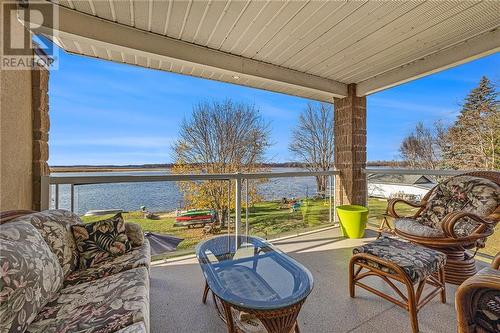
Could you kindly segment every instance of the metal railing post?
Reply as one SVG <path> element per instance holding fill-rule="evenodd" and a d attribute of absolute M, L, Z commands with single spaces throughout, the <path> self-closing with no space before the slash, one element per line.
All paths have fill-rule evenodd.
<path fill-rule="evenodd" d="M 70 211 L 73 212 L 74 212 L 74 184 L 71 184 L 70 187 Z"/>
<path fill-rule="evenodd" d="M 235 179 L 235 228 L 236 246 L 239 246 L 238 241 L 238 237 L 241 233 L 241 202 L 242 178 L 241 173 L 237 173 Z"/>
<path fill-rule="evenodd" d="M 40 195 L 40 209 L 43 210 L 47 210 L 50 208 L 51 194 L 49 179 L 50 176 L 41 176 L 40 185 L 41 192 Z"/>
<path fill-rule="evenodd" d="M 331 175 L 329 175 L 329 221 L 330 225 L 333 221 L 332 210 L 332 186 L 333 186 L 332 182 L 333 176 Z"/>
<path fill-rule="evenodd" d="M 227 234 L 229 237 L 230 233 L 230 220 L 231 200 L 231 179 L 227 179 L 228 182 L 227 187 L 228 194 L 227 199 L 227 221 L 226 225 L 227 229 Z M 231 250 L 230 242 L 227 242 L 227 248 L 228 254 Z"/>
<path fill-rule="evenodd" d="M 245 214 L 245 233 L 247 237 L 249 234 L 249 194 L 248 196 L 249 188 L 249 181 L 247 178 L 245 181 L 245 201 L 246 205 Z"/>
<path fill-rule="evenodd" d="M 227 230 L 228 236 L 230 233 L 230 219 L 231 201 L 231 179 L 228 179 L 228 195 L 227 200 L 228 198 L 227 219 Z"/>
<path fill-rule="evenodd" d="M 55 209 L 59 209 L 59 184 L 55 184 L 55 206 L 54 204 Z"/>
<path fill-rule="evenodd" d="M 367 208 L 369 204 L 369 193 L 368 180 L 368 176 L 369 176 L 365 168 L 364 176 L 365 174 L 365 192 L 366 190 L 365 197 L 365 204 Z"/>
<path fill-rule="evenodd" d="M 337 175 L 333 175 L 332 178 L 333 176 L 333 222 L 336 223 L 337 223 L 336 212 L 336 206 L 337 202 L 336 195 L 336 179 Z"/>

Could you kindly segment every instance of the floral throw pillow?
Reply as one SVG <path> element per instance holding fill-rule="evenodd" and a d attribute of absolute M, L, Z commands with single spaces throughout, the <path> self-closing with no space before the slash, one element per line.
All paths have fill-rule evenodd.
<path fill-rule="evenodd" d="M 83 269 L 97 266 L 101 263 L 111 258 L 119 256 L 131 250 L 132 245 L 127 236 L 124 221 L 120 213 L 111 218 L 91 223 L 70 226 L 76 242 L 77 248 L 80 253 L 80 269 Z"/>

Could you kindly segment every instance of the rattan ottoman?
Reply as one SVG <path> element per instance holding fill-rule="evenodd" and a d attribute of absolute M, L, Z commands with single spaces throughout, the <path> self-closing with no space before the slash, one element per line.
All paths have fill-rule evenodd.
<path fill-rule="evenodd" d="M 350 296 L 355 298 L 355 285 L 363 288 L 405 309 L 409 312 L 412 329 L 414 333 L 419 332 L 417 314 L 420 309 L 438 294 L 440 294 L 442 303 L 446 302 L 444 267 L 446 254 L 408 242 L 386 237 L 382 237 L 374 241 L 354 249 L 349 268 L 349 280 Z M 386 282 L 398 295 L 399 299 L 378 290 L 360 281 L 369 276 L 377 276 Z M 407 288 L 406 293 L 400 289 L 395 281 L 402 283 Z M 426 284 L 429 288 L 424 292 Z"/>

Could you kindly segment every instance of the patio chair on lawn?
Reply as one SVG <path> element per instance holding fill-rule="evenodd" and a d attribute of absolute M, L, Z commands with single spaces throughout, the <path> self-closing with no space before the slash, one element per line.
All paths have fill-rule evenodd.
<path fill-rule="evenodd" d="M 488 171 L 479 171 L 453 177 L 438 185 L 426 194 L 420 203 L 414 203 L 401 199 L 389 199 L 387 211 L 389 215 L 394 218 L 395 232 L 398 236 L 418 244 L 444 252 L 447 256 L 445 269 L 446 275 L 446 282 L 458 285 L 476 273 L 476 269 L 474 255 L 467 254 L 466 250 L 476 250 L 485 246 L 486 239 L 493 234 L 495 226 L 500 220 L 500 172 Z M 403 217 L 398 214 L 395 207 L 396 203 L 403 203 L 419 209 L 412 217 Z"/>
<path fill-rule="evenodd" d="M 456 296 L 456 305 L 458 328 L 458 333 L 493 332 L 500 332 L 500 251 L 493 261 L 491 267 L 484 268 L 475 275 L 467 280 L 457 289 Z"/>

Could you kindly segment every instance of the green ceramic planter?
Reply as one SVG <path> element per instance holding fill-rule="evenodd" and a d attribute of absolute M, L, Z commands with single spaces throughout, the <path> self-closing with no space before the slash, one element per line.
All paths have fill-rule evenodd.
<path fill-rule="evenodd" d="M 368 217 L 368 208 L 362 206 L 354 205 L 344 205 L 337 207 L 337 212 L 340 222 L 341 229 L 344 236 L 350 238 L 360 238 L 364 237 L 365 230 Z"/>

